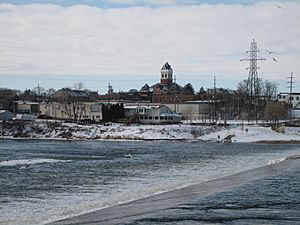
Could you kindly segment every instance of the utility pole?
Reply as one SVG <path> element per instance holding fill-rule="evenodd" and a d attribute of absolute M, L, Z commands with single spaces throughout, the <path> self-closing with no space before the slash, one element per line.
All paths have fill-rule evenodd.
<path fill-rule="evenodd" d="M 245 52 L 250 54 L 248 58 L 241 59 L 240 61 L 250 61 L 249 73 L 247 85 L 248 87 L 251 103 L 254 107 L 255 111 L 255 118 L 257 124 L 257 115 L 258 117 L 257 109 L 259 100 L 259 96 L 260 80 L 258 77 L 258 71 L 259 67 L 257 65 L 257 61 L 261 60 L 265 60 L 267 59 L 258 56 L 259 50 L 257 47 L 257 43 L 254 38 L 250 44 L 250 50 L 249 50 Z"/>
<path fill-rule="evenodd" d="M 109 82 L 108 87 L 108 104 L 110 104 L 110 101 L 112 97 L 114 90 L 113 92 L 113 88 L 111 84 Z"/>
<path fill-rule="evenodd" d="M 289 81 L 288 80 L 289 88 L 288 86 L 289 90 L 289 97 L 288 101 L 289 111 L 289 121 L 291 124 L 292 116 L 292 108 L 293 110 L 292 95 L 293 85 L 294 81 L 292 80 L 296 77 L 293 76 L 293 72 L 290 73 L 292 74 L 288 77 Z"/>
<path fill-rule="evenodd" d="M 217 123 L 216 114 L 216 76 L 214 76 L 214 83 L 213 98 L 213 123 L 215 122 L 215 118 Z"/>

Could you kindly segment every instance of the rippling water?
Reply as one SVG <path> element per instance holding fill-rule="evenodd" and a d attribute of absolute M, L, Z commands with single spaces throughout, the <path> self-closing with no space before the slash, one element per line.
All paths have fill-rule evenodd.
<path fill-rule="evenodd" d="M 133 200 L 189 185 L 198 183 L 266 165 L 292 155 L 300 155 L 300 145 L 238 144 L 214 144 L 179 142 L 135 142 L 85 141 L 22 141 L 0 140 L 0 224 L 41 224 Z M 238 190 L 222 195 L 216 195 L 202 201 L 203 208 L 196 207 L 200 214 L 207 211 L 211 206 L 219 205 L 219 209 L 212 210 L 210 215 L 225 215 L 230 207 L 236 203 L 241 205 L 237 200 L 233 203 L 228 200 L 240 194 L 246 203 L 251 201 L 251 186 L 249 191 L 245 190 Z M 267 186 L 269 187 L 268 180 L 254 185 L 254 190 Z M 134 157 L 132 158 L 124 157 L 129 153 Z M 291 170 L 287 177 L 294 177 Z M 295 181 L 287 178 L 288 183 Z M 296 182 L 300 178 L 296 176 Z"/>

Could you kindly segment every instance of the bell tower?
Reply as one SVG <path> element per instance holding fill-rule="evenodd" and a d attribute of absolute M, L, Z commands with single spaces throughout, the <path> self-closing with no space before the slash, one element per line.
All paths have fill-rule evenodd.
<path fill-rule="evenodd" d="M 168 63 L 169 62 L 166 62 L 161 69 L 161 76 L 160 83 L 164 85 L 170 85 L 173 81 L 173 76 L 172 78 L 173 73 L 173 69 L 171 67 Z"/>

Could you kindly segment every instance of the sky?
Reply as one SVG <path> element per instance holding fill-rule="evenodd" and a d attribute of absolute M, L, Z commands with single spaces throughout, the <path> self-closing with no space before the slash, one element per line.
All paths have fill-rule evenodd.
<path fill-rule="evenodd" d="M 112 85 L 115 91 L 127 91 L 131 89 L 139 89 L 146 83 L 152 85 L 159 82 L 161 68 L 166 61 L 172 66 L 177 83 L 181 86 L 191 82 L 197 92 L 201 87 L 212 89 L 215 75 L 218 87 L 235 89 L 240 81 L 247 79 L 249 62 L 240 60 L 249 57 L 250 42 L 255 39 L 260 50 L 259 55 L 267 60 L 258 61 L 258 76 L 264 80 L 275 82 L 281 92 L 288 91 L 288 76 L 295 76 L 294 91 L 300 92 L 300 12 L 300 1 L 296 0 L 287 1 L 231 0 L 227 1 L 215 0 L 68 0 L 0 0 L 0 88 L 24 89 L 39 86 L 46 88 L 55 88 L 72 87 L 75 83 L 83 82 L 85 87 L 101 94 L 106 93 L 108 84 Z"/>

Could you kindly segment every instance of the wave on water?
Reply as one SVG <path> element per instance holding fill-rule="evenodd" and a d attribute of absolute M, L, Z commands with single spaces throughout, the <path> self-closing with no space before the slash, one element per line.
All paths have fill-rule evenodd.
<path fill-rule="evenodd" d="M 11 160 L 1 161 L 0 163 L 0 167 L 12 166 L 23 165 L 29 165 L 45 163 L 54 163 L 69 162 L 73 160 L 67 160 L 49 159 L 21 159 L 19 160 Z"/>
<path fill-rule="evenodd" d="M 271 160 L 268 164 L 268 165 L 272 165 L 280 163 L 285 161 L 290 160 L 300 159 L 300 155 L 293 155 L 291 156 L 287 156 L 279 159 L 273 160 Z"/>

